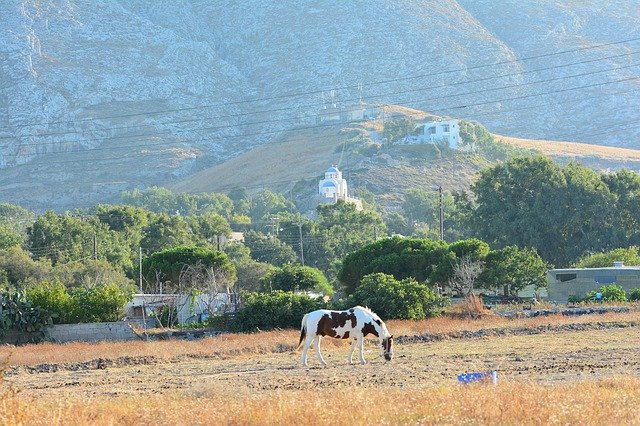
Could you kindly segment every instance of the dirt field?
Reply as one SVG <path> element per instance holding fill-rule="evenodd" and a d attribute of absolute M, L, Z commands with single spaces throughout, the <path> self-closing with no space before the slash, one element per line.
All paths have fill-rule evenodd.
<path fill-rule="evenodd" d="M 313 351 L 309 352 L 310 368 L 301 368 L 300 354 L 292 352 L 292 344 L 297 342 L 297 332 L 289 331 L 278 334 L 271 349 L 261 349 L 256 353 L 247 354 L 238 349 L 215 353 L 220 337 L 197 342 L 171 342 L 175 345 L 184 345 L 182 355 L 164 358 L 151 355 L 125 356 L 120 352 L 81 362 L 64 362 L 49 364 L 11 365 L 5 369 L 5 385 L 37 399 L 42 397 L 73 398 L 160 395 L 192 396 L 265 394 L 275 391 L 298 391 L 320 389 L 336 389 L 340 392 L 355 388 L 422 389 L 456 385 L 458 373 L 497 369 L 500 383 L 516 381 L 547 385 L 585 380 L 621 377 L 640 378 L 640 322 L 637 315 L 608 317 L 596 316 L 589 320 L 581 319 L 577 322 L 550 323 L 532 322 L 520 327 L 501 326 L 483 329 L 476 324 L 471 329 L 452 332 L 396 335 L 395 360 L 385 363 L 371 341 L 364 354 L 369 363 L 365 365 L 348 365 L 346 361 L 348 346 L 328 338 L 323 341 L 323 353 L 330 366 L 320 369 Z M 198 345 L 198 350 L 189 351 L 189 345 Z M 206 348 L 210 345 L 211 353 L 207 355 Z M 36 352 L 39 346 L 31 346 Z"/>

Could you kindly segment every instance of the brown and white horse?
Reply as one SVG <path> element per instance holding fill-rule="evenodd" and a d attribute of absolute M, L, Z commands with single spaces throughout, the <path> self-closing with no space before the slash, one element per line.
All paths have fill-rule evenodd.
<path fill-rule="evenodd" d="M 323 336 L 345 339 L 353 339 L 349 354 L 349 363 L 353 364 L 352 358 L 355 347 L 359 346 L 360 363 L 365 364 L 363 345 L 364 337 L 370 334 L 378 337 L 381 353 L 387 361 L 391 361 L 393 354 L 393 338 L 383 321 L 374 313 L 366 307 L 357 306 L 344 311 L 317 310 L 303 315 L 300 340 L 297 349 L 304 344 L 302 356 L 302 364 L 307 368 L 307 352 L 312 343 L 314 343 L 319 362 L 323 365 L 327 365 L 320 351 L 320 341 Z"/>

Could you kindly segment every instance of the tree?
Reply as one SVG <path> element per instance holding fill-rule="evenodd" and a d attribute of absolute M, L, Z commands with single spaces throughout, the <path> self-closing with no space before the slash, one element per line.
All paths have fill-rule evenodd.
<path fill-rule="evenodd" d="M 263 230 L 269 227 L 271 218 L 276 216 L 279 212 L 285 212 L 293 210 L 296 207 L 283 195 L 266 190 L 256 195 L 251 201 L 251 206 L 249 214 L 254 224 L 261 223 L 263 224 Z"/>
<path fill-rule="evenodd" d="M 93 253 L 93 244 L 94 230 L 91 224 L 79 218 L 66 214 L 62 215 L 49 211 L 38 217 L 28 231 L 27 244 L 35 259 L 46 257 L 50 259 L 54 265 L 61 262 L 69 262 L 91 257 Z"/>
<path fill-rule="evenodd" d="M 400 118 L 393 120 L 387 121 L 384 126 L 383 134 L 387 141 L 392 144 L 412 133 L 415 129 L 416 125 L 414 121 L 406 118 Z"/>
<path fill-rule="evenodd" d="M 464 256 L 459 259 L 453 267 L 452 277 L 448 280 L 448 286 L 456 293 L 463 296 L 466 296 L 472 293 L 478 279 L 483 270 L 483 262 L 479 260 L 475 260 L 468 256 Z"/>
<path fill-rule="evenodd" d="M 219 250 L 221 249 L 221 241 L 223 237 L 228 237 L 232 231 L 230 226 L 226 219 L 217 213 L 205 213 L 200 215 L 189 217 L 187 222 L 191 225 L 191 229 L 195 236 L 195 237 L 200 239 L 215 247 Z"/>
<path fill-rule="evenodd" d="M 354 293 L 363 276 L 373 273 L 380 272 L 393 276 L 397 280 L 411 277 L 420 282 L 426 282 L 434 272 L 438 264 L 442 264 L 448 255 L 449 251 L 447 244 L 443 242 L 436 242 L 431 240 L 395 237 L 378 241 L 367 245 L 347 255 L 344 259 L 337 277 L 348 294 Z"/>
<path fill-rule="evenodd" d="M 284 267 L 276 269 L 272 271 L 261 279 L 261 291 L 268 291 L 279 290 L 288 291 L 316 291 L 328 296 L 333 295 L 333 289 L 325 277 L 319 269 L 307 266 L 297 265 L 285 265 Z"/>
<path fill-rule="evenodd" d="M 406 319 L 419 320 L 438 315 L 447 304 L 447 300 L 438 296 L 425 285 L 419 283 L 410 277 L 398 282 L 393 276 L 381 273 L 375 273 L 363 277 L 360 284 L 350 299 L 350 304 L 367 306 L 377 313 L 380 317 L 387 319 Z"/>
<path fill-rule="evenodd" d="M 375 241 L 375 239 L 386 235 L 386 228 L 379 213 L 370 211 L 358 211 L 354 204 L 338 200 L 336 204 L 318 205 L 317 210 L 319 218 L 317 225 L 317 243 L 305 253 L 305 263 L 312 264 L 322 270 L 330 277 L 334 277 L 338 270 L 341 262 L 347 254 Z"/>
<path fill-rule="evenodd" d="M 233 289 L 237 294 L 243 291 L 254 292 L 258 292 L 261 290 L 262 286 L 261 282 L 264 277 L 276 269 L 276 267 L 270 264 L 257 261 L 250 259 L 239 263 L 235 263 L 237 274 L 237 281 Z"/>
<path fill-rule="evenodd" d="M 8 248 L 13 247 L 21 246 L 24 242 L 25 236 L 15 231 L 8 226 L 4 224 L 0 224 L 0 251 Z"/>
<path fill-rule="evenodd" d="M 166 214 L 155 214 L 150 217 L 149 223 L 143 230 L 143 238 L 141 242 L 142 247 L 151 253 L 167 248 L 192 244 L 194 239 L 185 220 L 179 216 L 170 216 Z"/>
<path fill-rule="evenodd" d="M 220 251 L 190 246 L 179 246 L 154 253 L 150 256 L 144 259 L 142 263 L 143 273 L 148 283 L 162 283 L 162 291 L 180 291 L 181 279 L 186 270 L 190 275 L 189 279 L 195 275 L 188 268 L 195 268 L 196 272 L 209 271 L 220 281 L 224 281 L 228 287 L 235 282 L 236 276 L 235 266 L 229 260 L 226 254 Z"/>
<path fill-rule="evenodd" d="M 636 246 L 626 248 L 619 248 L 604 252 L 589 254 L 587 254 L 577 261 L 573 266 L 577 268 L 588 268 L 611 267 L 615 261 L 620 261 L 629 266 L 635 266 L 640 265 L 640 249 Z"/>
<path fill-rule="evenodd" d="M 297 261 L 297 256 L 291 247 L 282 242 L 273 235 L 268 235 L 255 231 L 249 231 L 244 234 L 244 241 L 246 246 L 250 248 L 252 258 L 257 261 L 269 263 L 277 266 L 281 266 L 288 263 L 293 263 Z"/>
<path fill-rule="evenodd" d="M 548 266 L 536 252 L 535 250 L 528 248 L 520 249 L 515 246 L 507 246 L 505 248 L 489 252 L 485 259 L 485 268 L 478 278 L 479 284 L 482 288 L 489 289 L 503 289 L 504 295 L 516 295 L 521 290 L 530 285 L 532 285 L 537 288 L 546 286 L 546 273 Z"/>
<path fill-rule="evenodd" d="M 615 210 L 613 216 L 613 223 L 610 231 L 613 235 L 612 247 L 619 247 L 631 245 L 640 245 L 640 174 L 624 169 L 614 173 L 602 174 L 601 178 L 615 199 Z"/>
<path fill-rule="evenodd" d="M 18 234 L 25 235 L 27 229 L 33 222 L 35 218 L 34 213 L 20 206 L 8 203 L 0 203 L 0 224 L 9 227 L 7 228 Z"/>

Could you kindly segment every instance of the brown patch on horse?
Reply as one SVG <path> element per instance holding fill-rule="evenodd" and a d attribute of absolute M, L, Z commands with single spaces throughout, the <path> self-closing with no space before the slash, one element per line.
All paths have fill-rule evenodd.
<path fill-rule="evenodd" d="M 318 323 L 317 335 L 324 336 L 337 337 L 336 329 L 346 326 L 347 321 L 351 321 L 351 328 L 355 327 L 357 320 L 355 315 L 353 312 L 349 313 L 345 312 L 331 312 L 331 314 L 324 314 Z M 343 338 L 347 338 L 349 333 L 347 331 L 343 337 Z"/>
<path fill-rule="evenodd" d="M 376 336 L 377 337 L 379 337 L 379 335 L 375 328 L 373 324 L 369 322 L 368 322 L 363 326 L 362 331 L 363 336 L 367 336 L 368 334 L 372 334 Z"/>
<path fill-rule="evenodd" d="M 344 339 L 345 339 L 349 338 L 350 334 L 349 330 L 348 332 L 347 330 L 342 337 Z"/>

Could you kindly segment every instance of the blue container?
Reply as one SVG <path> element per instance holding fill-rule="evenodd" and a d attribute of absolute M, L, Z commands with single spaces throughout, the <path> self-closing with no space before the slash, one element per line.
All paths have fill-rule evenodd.
<path fill-rule="evenodd" d="M 497 370 L 491 370 L 489 371 L 483 372 L 463 373 L 458 375 L 457 378 L 459 382 L 466 384 L 478 381 L 485 382 L 490 382 L 497 385 Z"/>

